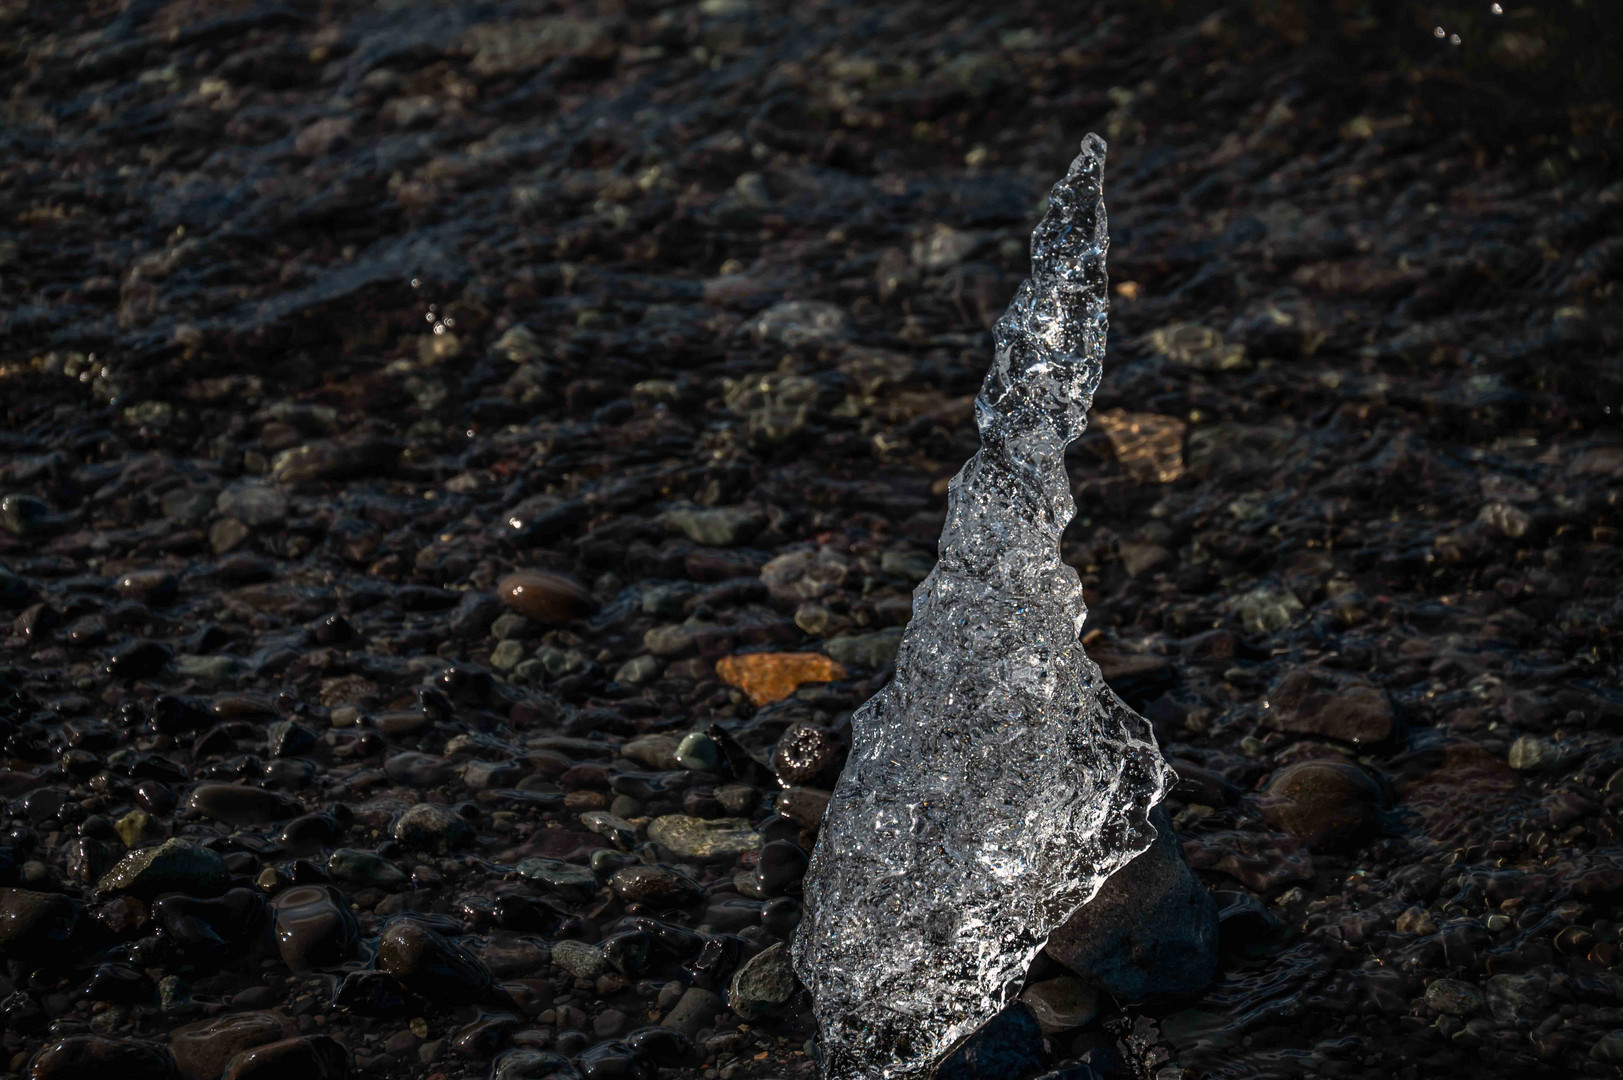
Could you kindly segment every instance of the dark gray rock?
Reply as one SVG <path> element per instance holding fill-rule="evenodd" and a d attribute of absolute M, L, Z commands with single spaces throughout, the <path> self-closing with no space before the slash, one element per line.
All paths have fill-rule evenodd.
<path fill-rule="evenodd" d="M 467 845 L 474 839 L 473 830 L 464 819 L 448 807 L 430 803 L 420 803 L 407 810 L 394 824 L 393 837 L 405 846 L 421 850 L 448 852 Z"/>
<path fill-rule="evenodd" d="M 771 946 L 742 964 L 734 975 L 729 988 L 728 1005 L 741 1019 L 749 1020 L 780 1007 L 790 1000 L 798 984 L 794 974 L 788 945 L 780 942 Z"/>
<path fill-rule="evenodd" d="M 375 966 L 392 975 L 409 990 L 439 1004 L 464 1004 L 476 1002 L 488 991 L 492 983 L 491 975 L 483 963 L 465 949 L 446 939 L 429 927 L 408 919 L 400 919 L 390 924 L 381 936 Z"/>
<path fill-rule="evenodd" d="M 970 1036 L 942 1061 L 935 1074 L 935 1080 L 1020 1080 L 1042 1069 L 1045 1062 L 1042 1031 L 1035 1017 L 1025 1005 L 1017 1003 L 1000 1013 Z"/>
<path fill-rule="evenodd" d="M 286 1039 L 245 1050 L 232 1059 L 225 1070 L 222 1080 L 341 1080 L 349 1072 L 349 1055 L 344 1046 L 330 1036 L 317 1034 Z"/>
<path fill-rule="evenodd" d="M 28 1072 L 30 1080 L 108 1080 L 112 1076 L 122 1080 L 167 1080 L 175 1074 L 174 1065 L 167 1050 L 142 1042 L 91 1035 L 76 1035 L 66 1037 L 41 1049 L 30 1062 Z"/>
<path fill-rule="evenodd" d="M 130 852 L 98 882 L 97 892 L 104 895 L 127 894 L 147 901 L 164 892 L 180 892 L 196 895 L 216 895 L 229 886 L 230 875 L 221 856 L 188 840 L 174 838 L 160 845 Z"/>
<path fill-rule="evenodd" d="M 1210 895 L 1190 870 L 1164 807 L 1157 807 L 1149 816 L 1158 836 L 1150 848 L 1106 881 L 1096 897 L 1051 935 L 1046 951 L 1052 958 L 1093 981 L 1122 1001 L 1137 1001 L 1156 994 L 1196 991 L 1210 983 L 1217 959 L 1217 909 Z"/>
<path fill-rule="evenodd" d="M 724 1006 L 720 998 L 714 993 L 699 987 L 689 987 L 660 1023 L 664 1026 L 679 1032 L 691 1039 L 700 1029 L 708 1025 Z"/>
<path fill-rule="evenodd" d="M 25 960 L 42 958 L 62 949 L 71 936 L 77 922 L 78 907 L 74 900 L 64 895 L 21 889 L 0 889 L 0 958 Z"/>
<path fill-rule="evenodd" d="M 289 1025 L 281 1018 L 268 1012 L 250 1011 L 192 1023 L 176 1028 L 170 1035 L 171 1052 L 182 1076 L 187 1080 L 217 1080 L 234 1057 L 251 1048 L 280 1040 L 289 1033 Z"/>

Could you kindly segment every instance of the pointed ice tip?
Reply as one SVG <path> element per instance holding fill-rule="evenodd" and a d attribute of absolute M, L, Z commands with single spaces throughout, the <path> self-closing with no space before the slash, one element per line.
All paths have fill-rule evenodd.
<path fill-rule="evenodd" d="M 1078 155 L 1073 160 L 1062 183 L 1074 182 L 1082 174 L 1101 175 L 1107 154 L 1107 141 L 1097 134 L 1089 132 L 1081 141 Z"/>

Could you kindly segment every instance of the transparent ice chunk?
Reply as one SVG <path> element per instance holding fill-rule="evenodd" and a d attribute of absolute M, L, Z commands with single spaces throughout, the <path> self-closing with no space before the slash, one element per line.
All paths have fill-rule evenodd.
<path fill-rule="evenodd" d="M 825 1080 L 925 1077 L 954 1047 L 1008 1004 L 1046 938 L 1155 838 L 1147 816 L 1172 780 L 1149 726 L 1106 686 L 1078 640 L 1086 612 L 1079 575 L 1059 559 L 1060 534 L 1075 512 L 1063 451 L 1082 431 L 1101 375 L 1107 323 L 1107 230 L 1101 183 L 1106 143 L 1090 133 L 1032 236 L 1032 273 L 995 327 L 995 358 L 975 404 L 982 446 L 952 481 L 937 565 L 917 590 L 891 683 L 853 715 L 853 747 L 826 814 L 805 886 L 806 914 L 794 944 L 795 970 L 814 998 Z"/>

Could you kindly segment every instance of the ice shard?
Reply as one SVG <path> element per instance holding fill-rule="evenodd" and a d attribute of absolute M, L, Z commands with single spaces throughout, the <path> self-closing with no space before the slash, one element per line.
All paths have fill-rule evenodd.
<path fill-rule="evenodd" d="M 975 403 L 981 447 L 952 481 L 936 567 L 918 588 L 891 682 L 852 717 L 852 750 L 828 808 L 805 885 L 806 913 L 794 945 L 795 970 L 813 996 L 825 1080 L 893 1080 L 927 1076 L 952 1049 L 1008 1004 L 1047 937 L 1155 838 L 1147 816 L 1172 780 L 1149 726 L 1111 691 L 1078 640 L 1086 612 L 1079 575 L 1059 557 L 1060 534 L 1076 512 L 1063 452 L 1082 433 L 1101 374 L 1107 327 L 1106 218 L 1101 192 L 1105 141 L 1089 134 L 1031 237 L 1032 271 L 995 327 L 995 358 Z"/>

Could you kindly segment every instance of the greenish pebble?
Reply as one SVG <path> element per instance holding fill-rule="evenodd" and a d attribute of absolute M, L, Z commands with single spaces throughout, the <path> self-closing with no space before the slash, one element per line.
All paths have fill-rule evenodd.
<path fill-rule="evenodd" d="M 589 863 L 595 876 L 604 881 L 617 870 L 625 867 L 639 864 L 641 859 L 630 853 L 607 848 L 602 848 L 592 852 Z"/>
<path fill-rule="evenodd" d="M 514 613 L 506 613 L 496 618 L 491 626 L 490 635 L 499 641 L 505 641 L 522 637 L 529 625 L 529 620 L 524 616 Z"/>
<path fill-rule="evenodd" d="M 672 736 L 664 734 L 647 734 L 630 739 L 620 749 L 620 755 L 625 758 L 636 761 L 652 769 L 663 771 L 669 771 L 678 768 L 675 756 L 678 743 Z"/>
<path fill-rule="evenodd" d="M 357 849 L 341 848 L 334 851 L 329 858 L 327 868 L 329 875 L 336 879 L 353 883 L 372 885 L 390 885 L 403 883 L 408 880 L 408 875 L 393 863 L 376 853 Z"/>
<path fill-rule="evenodd" d="M 507 671 L 515 668 L 525 659 L 523 645 L 517 640 L 508 639 L 500 641 L 492 651 L 490 658 L 490 665 L 498 670 Z"/>
<path fill-rule="evenodd" d="M 587 658 L 577 650 L 565 650 L 549 645 L 538 650 L 536 656 L 548 674 L 556 678 L 580 670 L 587 662 Z"/>
<path fill-rule="evenodd" d="M 616 681 L 637 685 L 651 681 L 659 673 L 659 661 L 651 655 L 645 654 L 630 658 L 616 670 L 614 677 Z"/>
<path fill-rule="evenodd" d="M 1484 995 L 1474 984 L 1455 979 L 1441 978 L 1433 981 L 1427 986 L 1424 997 L 1426 1005 L 1437 1012 L 1455 1016 L 1469 1016 L 1481 1010 L 1484 1004 Z"/>
<path fill-rule="evenodd" d="M 578 978 L 594 980 L 609 972 L 609 964 L 601 947 L 570 939 L 563 939 L 554 943 L 551 950 L 551 957 L 553 964 Z"/>
<path fill-rule="evenodd" d="M 594 896 L 598 887 L 597 879 L 591 870 L 558 860 L 539 857 L 529 857 L 516 864 L 515 870 L 518 874 L 565 898 L 587 900 Z"/>
<path fill-rule="evenodd" d="M 199 1008 L 193 999 L 190 984 L 177 975 L 166 975 L 158 982 L 158 995 L 160 1011 L 167 1016 L 187 1015 L 196 1012 Z"/>
<path fill-rule="evenodd" d="M 150 816 L 142 809 L 133 809 L 118 819 L 114 827 L 120 838 L 128 848 L 134 848 L 141 840 L 150 824 Z"/>
<path fill-rule="evenodd" d="M 728 1004 L 741 1019 L 750 1020 L 788 1001 L 795 991 L 796 982 L 788 946 L 779 941 L 748 960 L 737 969 L 729 988 Z"/>
<path fill-rule="evenodd" d="M 682 535 L 695 543 L 710 546 L 731 546 L 744 541 L 755 535 L 765 524 L 765 517 L 759 510 L 747 507 L 734 506 L 702 509 L 698 508 L 680 508 L 667 511 L 660 516 L 660 521 L 668 531 Z"/>
<path fill-rule="evenodd" d="M 720 750 L 714 739 L 704 732 L 691 732 L 682 738 L 676 749 L 675 756 L 677 764 L 682 768 L 691 771 L 714 772 L 720 761 Z"/>
<path fill-rule="evenodd" d="M 176 672 L 184 677 L 215 681 L 221 681 L 231 678 L 237 668 L 238 662 L 236 658 L 224 655 L 187 655 L 175 656 L 174 663 Z"/>
<path fill-rule="evenodd" d="M 849 668 L 881 669 L 893 663 L 902 638 L 902 627 L 894 627 L 870 633 L 836 638 L 824 643 L 824 652 L 840 664 Z"/>
<path fill-rule="evenodd" d="M 748 819 L 736 818 L 705 819 L 678 814 L 663 816 L 654 820 L 648 827 L 648 837 L 679 857 L 706 860 L 729 860 L 743 853 L 761 847 L 761 837 L 751 829 Z"/>

